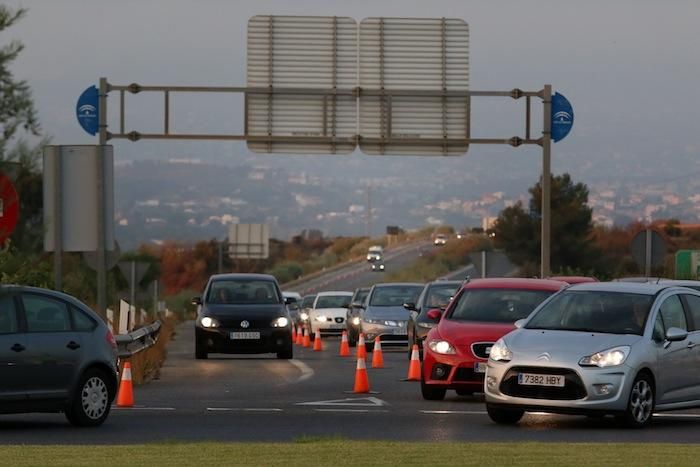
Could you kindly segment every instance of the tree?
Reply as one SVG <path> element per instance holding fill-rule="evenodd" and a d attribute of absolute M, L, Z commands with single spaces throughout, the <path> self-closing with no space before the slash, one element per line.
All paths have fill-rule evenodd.
<path fill-rule="evenodd" d="M 551 270 L 555 272 L 570 271 L 591 271 L 595 265 L 595 256 L 591 235 L 593 227 L 592 220 L 592 210 L 588 205 L 588 188 L 584 183 L 573 183 L 569 174 L 553 176 L 551 180 Z M 540 227 L 542 190 L 539 182 L 528 190 L 532 197 L 529 203 L 529 212 L 525 212 L 522 202 L 505 209 L 499 215 L 494 229 L 496 246 L 504 249 L 511 260 L 517 265 L 531 267 L 540 262 L 540 250 L 541 236 Z"/>
<path fill-rule="evenodd" d="M 10 69 L 10 65 L 19 55 L 24 47 L 19 41 L 12 41 L 7 45 L 0 47 L 0 170 L 8 172 L 13 179 L 20 198 L 20 218 L 11 239 L 11 245 L 20 251 L 34 252 L 40 249 L 43 238 L 42 221 L 42 179 L 38 168 L 42 147 L 47 143 L 45 138 L 33 147 L 25 137 L 40 138 L 41 131 L 28 82 L 16 79 Z M 0 33 L 13 25 L 26 14 L 26 9 L 11 10 L 6 5 L 0 5 Z"/>

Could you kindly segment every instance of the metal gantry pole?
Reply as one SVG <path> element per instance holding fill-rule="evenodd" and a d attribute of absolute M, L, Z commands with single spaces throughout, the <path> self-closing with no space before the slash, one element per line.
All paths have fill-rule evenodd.
<path fill-rule="evenodd" d="M 544 85 L 542 98 L 543 100 L 543 108 L 542 167 L 542 191 L 541 222 L 541 260 L 540 277 L 547 277 L 550 273 L 551 218 L 551 98 L 552 94 L 551 85 Z"/>
<path fill-rule="evenodd" d="M 102 318 L 106 320 L 107 297 L 106 244 L 105 199 L 105 169 L 104 165 L 105 155 L 105 148 L 107 141 L 107 125 L 106 121 L 107 113 L 107 100 L 108 86 L 106 78 L 100 78 L 99 83 L 99 142 L 100 148 L 98 152 L 97 169 L 97 264 L 97 312 Z"/>
<path fill-rule="evenodd" d="M 62 151 L 60 147 L 54 147 L 53 156 L 54 154 L 54 169 L 53 173 L 54 181 L 54 191 L 56 195 L 54 202 L 53 217 L 54 239 L 54 275 L 55 279 L 54 286 L 54 290 L 62 291 L 62 266 L 63 244 L 63 225 L 62 218 L 63 214 L 62 209 L 63 200 L 62 185 L 63 174 L 62 163 Z"/>

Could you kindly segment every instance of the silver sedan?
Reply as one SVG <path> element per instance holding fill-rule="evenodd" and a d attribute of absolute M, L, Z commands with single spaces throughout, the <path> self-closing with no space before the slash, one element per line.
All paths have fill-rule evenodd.
<path fill-rule="evenodd" d="M 518 328 L 497 341 L 492 348 L 486 371 L 485 388 L 487 411 L 494 422 L 506 424 L 517 423 L 526 411 L 572 414 L 603 415 L 612 414 L 629 426 L 640 427 L 650 424 L 653 412 L 700 407 L 700 291 L 671 285 L 615 282 L 582 284 L 570 287 L 556 294 L 539 306 L 527 319 L 516 323 Z"/>

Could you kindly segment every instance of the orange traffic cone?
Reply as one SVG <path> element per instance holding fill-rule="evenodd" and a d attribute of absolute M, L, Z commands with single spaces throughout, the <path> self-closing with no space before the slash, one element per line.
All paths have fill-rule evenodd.
<path fill-rule="evenodd" d="M 311 346 L 310 340 L 310 336 L 309 334 L 310 330 L 304 329 L 303 343 L 303 347 L 307 348 Z"/>
<path fill-rule="evenodd" d="M 117 407 L 133 407 L 134 403 L 132 379 L 130 362 L 126 361 L 124 365 L 121 378 L 117 401 Z"/>
<path fill-rule="evenodd" d="M 372 368 L 384 368 L 384 363 L 382 350 L 381 345 L 380 337 L 378 335 L 375 339 L 374 344 L 372 364 Z"/>
<path fill-rule="evenodd" d="M 366 359 L 367 355 L 365 343 L 364 334 L 360 332 L 357 346 L 357 350 L 356 355 L 359 360 L 359 358 Z"/>
<path fill-rule="evenodd" d="M 295 343 L 296 343 L 297 337 L 297 329 L 296 325 L 292 327 L 292 342 Z"/>
<path fill-rule="evenodd" d="M 407 381 L 420 381 L 421 377 L 421 370 L 418 345 L 414 344 L 412 348 L 411 358 L 408 371 Z"/>
<path fill-rule="evenodd" d="M 318 329 L 315 333 L 314 343 L 313 347 L 313 351 L 322 351 L 323 349 L 321 339 L 321 334 L 319 330 Z"/>
<path fill-rule="evenodd" d="M 358 358 L 357 363 L 355 379 L 353 393 L 369 393 L 370 390 L 366 366 L 364 358 Z"/>
<path fill-rule="evenodd" d="M 339 356 L 344 357 L 351 356 L 350 352 L 348 340 L 347 333 L 346 331 L 343 331 L 341 339 L 340 349 L 339 354 Z"/>

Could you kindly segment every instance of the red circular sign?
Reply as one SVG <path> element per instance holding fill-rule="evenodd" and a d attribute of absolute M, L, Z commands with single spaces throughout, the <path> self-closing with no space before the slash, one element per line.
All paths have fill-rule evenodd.
<path fill-rule="evenodd" d="M 0 245 L 2 245 L 12 233 L 16 225 L 19 214 L 19 201 L 16 189 L 9 178 L 0 172 Z"/>

